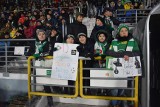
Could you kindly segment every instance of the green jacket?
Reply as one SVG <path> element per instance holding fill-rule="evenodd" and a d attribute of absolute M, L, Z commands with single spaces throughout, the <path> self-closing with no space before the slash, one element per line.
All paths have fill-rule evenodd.
<path fill-rule="evenodd" d="M 140 52 L 139 47 L 136 41 L 132 38 L 130 40 L 126 41 L 119 41 L 116 39 L 113 40 L 111 44 L 108 52 L 107 53 L 108 56 L 117 57 L 124 57 L 124 55 L 128 55 L 130 57 L 136 56 L 140 56 Z"/>

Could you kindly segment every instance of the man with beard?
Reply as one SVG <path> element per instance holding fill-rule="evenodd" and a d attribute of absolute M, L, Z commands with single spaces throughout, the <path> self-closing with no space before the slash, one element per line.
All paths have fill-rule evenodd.
<path fill-rule="evenodd" d="M 118 28 L 118 34 L 117 34 L 115 39 L 113 40 L 107 53 L 107 55 L 118 58 L 124 58 L 125 61 L 128 61 L 129 59 L 129 57 L 133 57 L 140 56 L 140 51 L 137 43 L 133 37 L 131 33 L 129 33 L 129 28 L 128 26 L 124 24 L 120 24 Z M 125 93 L 123 89 L 114 89 L 110 91 L 109 95 L 116 96 L 124 96 Z M 123 105 L 122 101 L 112 100 L 111 102 L 111 106 L 116 107 L 124 107 L 124 103 Z M 127 84 L 131 84 L 130 82 Z M 116 73 L 118 73 L 117 70 Z"/>

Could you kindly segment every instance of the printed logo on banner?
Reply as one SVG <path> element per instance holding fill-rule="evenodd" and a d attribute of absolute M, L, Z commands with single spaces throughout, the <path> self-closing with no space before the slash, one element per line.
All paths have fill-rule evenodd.
<path fill-rule="evenodd" d="M 78 62 L 79 52 L 78 53 L 76 49 L 78 45 L 79 44 L 69 44 L 61 43 L 57 43 L 56 42 L 55 47 L 61 47 L 60 49 L 55 52 L 54 53 L 53 61 L 52 70 L 51 78 L 59 79 L 70 80 L 76 81 L 77 71 L 78 66 Z"/>
<path fill-rule="evenodd" d="M 76 50 L 71 50 L 71 55 L 76 55 Z"/>
<path fill-rule="evenodd" d="M 107 66 L 106 68 L 112 70 L 113 73 L 114 71 L 114 77 L 126 77 L 137 76 L 141 76 L 142 74 L 141 64 L 140 60 L 140 56 L 135 56 L 137 57 L 129 57 L 129 60 L 127 61 L 124 60 L 124 58 L 111 58 L 106 62 Z"/>

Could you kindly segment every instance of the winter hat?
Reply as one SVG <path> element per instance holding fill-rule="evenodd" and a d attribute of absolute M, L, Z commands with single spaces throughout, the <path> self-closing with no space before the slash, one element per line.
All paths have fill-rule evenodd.
<path fill-rule="evenodd" d="M 54 26 L 51 27 L 51 32 L 53 30 L 58 31 L 58 29 Z"/>
<path fill-rule="evenodd" d="M 103 14 L 107 11 L 113 12 L 111 11 L 113 10 L 108 7 L 106 7 L 105 9 L 104 7 Z"/>
<path fill-rule="evenodd" d="M 99 34 L 104 34 L 106 38 L 108 37 L 108 33 L 107 32 L 103 30 L 99 30 L 97 33 L 97 38 L 101 35 Z"/>
<path fill-rule="evenodd" d="M 78 13 L 76 14 L 76 18 L 77 20 L 78 16 L 82 16 L 83 17 L 84 16 L 83 13 Z"/>
<path fill-rule="evenodd" d="M 129 33 L 129 27 L 125 24 L 120 24 L 118 27 L 118 34 L 119 34 L 122 28 L 126 28 L 128 31 Z"/>
<path fill-rule="evenodd" d="M 80 36 L 85 36 L 86 37 L 88 36 L 84 33 L 79 33 L 77 36 L 78 39 Z"/>
<path fill-rule="evenodd" d="M 69 34 L 67 35 L 65 40 L 66 40 L 71 37 L 71 38 L 75 39 L 74 35 Z"/>
<path fill-rule="evenodd" d="M 40 32 L 43 32 L 47 37 L 45 30 L 43 29 L 37 29 L 36 32 L 37 36 Z"/>
<path fill-rule="evenodd" d="M 102 16 L 97 16 L 96 19 L 99 19 L 104 25 L 105 23 L 104 18 L 100 17 Z"/>

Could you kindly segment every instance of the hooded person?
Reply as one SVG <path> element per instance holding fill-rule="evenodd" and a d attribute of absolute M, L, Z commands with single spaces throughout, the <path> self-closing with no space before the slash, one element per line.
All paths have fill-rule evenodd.
<path fill-rule="evenodd" d="M 112 36 L 110 34 L 103 30 L 101 30 L 97 32 L 96 36 L 95 40 L 96 38 L 96 42 L 94 46 L 94 56 L 101 56 L 103 60 L 103 58 L 107 55 L 105 55 L 106 53 L 109 48 L 110 44 L 112 40 Z"/>
<path fill-rule="evenodd" d="M 105 67 L 106 64 L 105 63 L 104 58 L 105 60 L 107 50 L 108 50 L 112 39 L 110 39 L 111 37 L 111 35 L 105 31 L 103 30 L 99 30 L 101 31 L 98 31 L 96 35 L 97 35 L 95 39 L 96 39 L 96 42 L 94 46 L 94 57 L 100 56 L 102 60 L 95 61 L 94 66 L 95 67 L 101 68 Z"/>
<path fill-rule="evenodd" d="M 96 41 L 95 38 L 96 34 L 99 30 L 103 30 L 107 31 L 107 29 L 104 18 L 100 17 L 102 16 L 97 16 L 96 19 L 96 23 L 91 33 L 90 38 L 94 40 L 94 43 Z"/>

